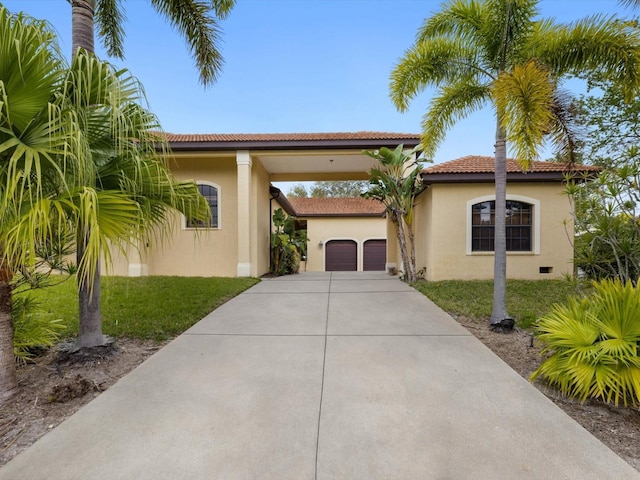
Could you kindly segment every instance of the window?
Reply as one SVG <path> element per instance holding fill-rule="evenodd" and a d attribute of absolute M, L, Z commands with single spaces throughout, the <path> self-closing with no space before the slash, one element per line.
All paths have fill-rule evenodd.
<path fill-rule="evenodd" d="M 209 222 L 200 222 L 187 219 L 186 224 L 186 228 L 219 228 L 219 216 L 218 211 L 219 211 L 218 188 L 212 185 L 198 183 L 198 189 L 201 195 L 205 198 L 209 205 L 211 210 L 211 217 Z"/>
<path fill-rule="evenodd" d="M 513 200 L 506 200 L 506 241 L 507 251 L 520 251 L 525 252 L 532 251 L 532 220 L 533 206 L 527 203 Z M 479 202 L 472 205 L 471 218 L 471 252 L 494 252 L 495 212 L 495 200 Z"/>

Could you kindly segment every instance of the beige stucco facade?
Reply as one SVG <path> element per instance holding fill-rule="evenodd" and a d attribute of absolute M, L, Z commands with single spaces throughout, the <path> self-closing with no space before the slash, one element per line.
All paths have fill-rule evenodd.
<path fill-rule="evenodd" d="M 301 217 L 298 219 L 307 221 L 307 234 L 309 241 L 307 248 L 307 263 L 301 265 L 301 269 L 308 271 L 325 271 L 325 244 L 332 240 L 351 240 L 357 243 L 358 272 L 363 270 L 363 247 L 365 241 L 370 240 L 386 239 L 386 219 L 381 217 Z"/>
<path fill-rule="evenodd" d="M 471 204 L 495 199 L 494 185 L 490 183 L 466 183 L 462 184 L 433 184 L 419 196 L 416 211 L 416 256 L 418 269 L 426 267 L 426 280 L 462 279 L 493 279 L 493 252 L 472 252 L 470 244 L 471 234 Z M 507 277 L 515 279 L 532 279 L 556 278 L 573 271 L 572 261 L 573 255 L 573 226 L 570 220 L 570 204 L 560 182 L 536 183 L 508 183 L 507 190 L 507 199 L 521 201 L 533 205 L 532 246 L 531 252 L 507 252 Z"/>
<path fill-rule="evenodd" d="M 338 134 L 196 135 L 173 136 L 171 168 L 177 179 L 194 181 L 216 187 L 218 194 L 218 228 L 190 229 L 181 215 L 174 215 L 168 235 L 151 239 L 140 246 L 139 252 L 132 247 L 126 256 L 114 250 L 112 267 L 102 269 L 107 274 L 136 276 L 144 275 L 215 276 L 261 276 L 269 271 L 271 219 L 273 210 L 284 203 L 292 214 L 289 200 L 273 198 L 279 192 L 270 185 L 275 181 L 336 180 L 361 179 L 372 166 L 372 159 L 362 153 L 362 149 L 373 149 L 381 145 L 420 141 L 418 136 L 388 135 L 360 132 L 351 134 Z M 491 159 L 483 157 L 466 157 L 422 172 L 428 188 L 417 198 L 415 220 L 416 257 L 418 270 L 424 269 L 426 280 L 463 279 L 493 279 L 493 252 L 471 252 L 471 205 L 495 199 Z M 519 168 L 510 173 L 507 189 L 507 198 L 532 205 L 531 251 L 507 253 L 507 278 L 526 279 L 556 278 L 573 271 L 573 226 L 571 222 L 569 200 L 563 193 L 562 174 L 556 165 L 538 161 L 532 173 L 523 174 Z M 357 244 L 357 270 L 363 270 L 363 247 L 367 240 L 386 240 L 386 270 L 403 271 L 394 226 L 384 216 L 363 216 L 350 212 L 349 216 L 316 214 L 297 217 L 306 222 L 309 241 L 306 264 L 300 266 L 308 271 L 325 271 L 326 243 L 335 240 L 352 240 Z M 491 160 L 482 172 L 470 166 Z"/>
<path fill-rule="evenodd" d="M 172 163 L 173 175 L 180 180 L 190 180 L 214 186 L 218 189 L 218 207 L 219 211 L 218 228 L 204 229 L 187 229 L 184 217 L 175 214 L 169 235 L 151 240 L 141 248 L 141 254 L 130 250 L 126 257 L 118 253 L 113 254 L 113 266 L 107 271 L 114 275 L 167 275 L 190 276 L 258 276 L 267 272 L 269 268 L 269 176 L 259 161 L 253 161 L 250 156 L 240 156 L 240 163 L 234 155 L 187 155 L 178 155 Z M 241 188 L 245 194 L 238 195 Z"/>

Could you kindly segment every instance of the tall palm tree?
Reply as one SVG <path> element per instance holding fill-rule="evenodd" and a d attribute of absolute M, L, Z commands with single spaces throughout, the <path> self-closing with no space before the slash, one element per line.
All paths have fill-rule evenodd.
<path fill-rule="evenodd" d="M 224 63 L 218 47 L 220 30 L 218 20 L 226 18 L 235 4 L 235 0 L 150 0 L 151 5 L 177 29 L 186 40 L 199 70 L 201 83 L 206 86 L 215 82 Z M 109 56 L 124 58 L 124 47 L 123 49 L 125 10 L 123 0 L 68 0 L 72 6 L 72 42 L 74 55 L 78 48 L 82 48 L 90 52 L 94 52 L 94 34 L 96 27 Z"/>
<path fill-rule="evenodd" d="M 11 314 L 11 293 L 15 273 L 35 264 L 37 245 L 65 235 L 68 215 L 75 209 L 69 198 L 66 177 L 72 171 L 78 171 L 77 160 L 76 124 L 73 111 L 65 107 L 59 92 L 63 79 L 65 63 L 56 43 L 54 33 L 45 22 L 20 15 L 12 15 L 0 4 L 0 405 L 14 395 L 17 389 L 13 343 L 13 324 Z"/>
<path fill-rule="evenodd" d="M 495 146 L 495 250 L 493 310 L 490 323 L 496 330 L 513 328 L 513 320 L 509 318 L 506 306 L 506 162 L 507 142 L 511 143 L 513 152 L 524 168 L 535 158 L 545 139 L 550 139 L 567 159 L 571 159 L 574 138 L 566 108 L 566 99 L 559 86 L 564 77 L 597 73 L 613 79 L 623 85 L 628 96 L 633 94 L 640 85 L 640 35 L 632 24 L 618 21 L 613 17 L 596 16 L 570 24 L 556 24 L 550 19 L 538 19 L 538 0 L 450 0 L 420 28 L 415 44 L 406 52 L 392 72 L 390 88 L 392 99 L 399 110 L 405 111 L 416 94 L 428 87 L 435 87 L 436 93 L 422 122 L 425 157 L 431 158 L 450 127 L 470 113 L 487 105 L 493 106 L 496 123 Z"/>
<path fill-rule="evenodd" d="M 153 7 L 171 22 L 185 38 L 194 57 L 200 74 L 200 80 L 205 86 L 214 83 L 222 67 L 222 57 L 217 46 L 219 35 L 218 19 L 224 19 L 234 6 L 236 0 L 150 0 Z M 125 14 L 123 2 L 119 0 L 69 0 L 72 6 L 72 42 L 74 55 L 81 49 L 93 53 L 95 29 L 103 40 L 108 54 L 122 59 L 124 55 L 123 45 L 124 31 L 123 25 Z M 101 345 L 104 341 L 100 327 L 99 264 L 90 269 L 93 277 L 80 278 L 79 298 L 80 316 L 80 335 L 78 341 L 81 346 Z M 90 225 L 85 225 L 80 230 L 85 234 L 78 236 L 78 264 L 86 263 L 85 256 L 88 246 L 84 244 L 91 234 Z M 116 144 L 122 146 L 120 139 L 113 139 Z"/>
<path fill-rule="evenodd" d="M 70 219 L 76 234 L 79 288 L 80 326 L 77 344 L 82 348 L 105 344 L 101 327 L 100 304 L 100 257 L 110 261 L 110 248 L 118 248 L 124 252 L 129 247 L 137 248 L 151 236 L 162 236 L 168 233 L 172 212 L 179 212 L 191 219 L 206 221 L 210 214 L 210 208 L 194 182 L 179 182 L 173 177 L 167 164 L 166 143 L 158 133 L 160 127 L 157 118 L 140 104 L 143 99 L 141 87 L 127 70 L 116 71 L 112 66 L 81 49 L 74 58 L 63 85 L 61 94 L 77 118 L 82 146 L 80 157 L 82 169 L 69 178 L 71 201 L 79 214 Z"/>

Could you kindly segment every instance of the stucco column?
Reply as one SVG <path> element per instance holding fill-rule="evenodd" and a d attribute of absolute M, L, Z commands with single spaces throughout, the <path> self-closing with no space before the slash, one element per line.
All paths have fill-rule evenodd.
<path fill-rule="evenodd" d="M 251 260 L 251 182 L 252 161 L 248 150 L 242 150 L 236 152 L 237 174 L 238 221 L 238 244 L 237 277 L 248 277 L 252 275 Z"/>

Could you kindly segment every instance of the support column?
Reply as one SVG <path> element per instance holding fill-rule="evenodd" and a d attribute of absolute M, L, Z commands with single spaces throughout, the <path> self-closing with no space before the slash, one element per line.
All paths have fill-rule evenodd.
<path fill-rule="evenodd" d="M 251 179 L 252 161 L 248 150 L 236 151 L 237 175 L 238 220 L 238 244 L 237 277 L 248 277 L 252 275 L 251 260 Z"/>

